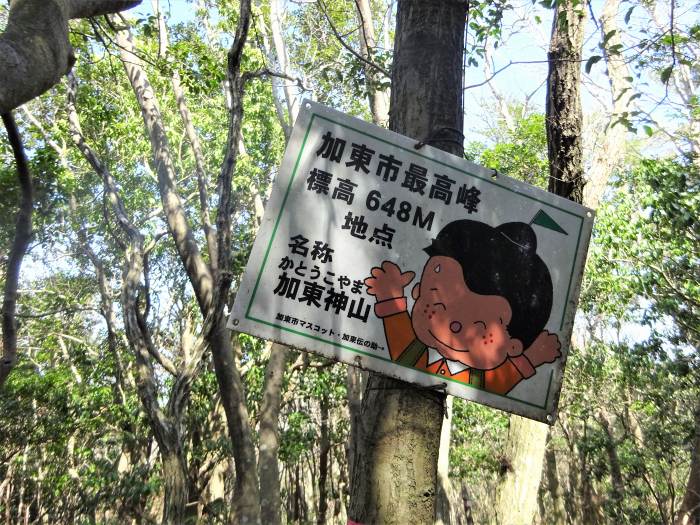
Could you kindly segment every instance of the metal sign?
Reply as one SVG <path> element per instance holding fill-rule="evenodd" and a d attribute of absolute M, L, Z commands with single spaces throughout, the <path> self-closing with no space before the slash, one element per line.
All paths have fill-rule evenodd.
<path fill-rule="evenodd" d="M 538 420 L 553 423 L 574 319 L 582 272 L 593 221 L 593 212 L 577 204 L 405 137 L 308 101 L 302 105 L 228 322 L 231 328 L 421 385 L 446 388 L 448 393 Z"/>

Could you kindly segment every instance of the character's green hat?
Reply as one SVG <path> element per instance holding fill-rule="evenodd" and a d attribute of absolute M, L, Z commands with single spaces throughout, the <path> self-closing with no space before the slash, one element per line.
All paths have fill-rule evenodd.
<path fill-rule="evenodd" d="M 554 231 L 565 235 L 569 235 L 555 220 L 544 211 L 540 209 L 535 215 L 532 219 L 529 224 L 532 225 L 537 225 Z"/>

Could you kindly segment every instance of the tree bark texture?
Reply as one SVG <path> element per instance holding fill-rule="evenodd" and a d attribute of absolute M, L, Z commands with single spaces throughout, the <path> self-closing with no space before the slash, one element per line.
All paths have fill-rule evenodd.
<path fill-rule="evenodd" d="M 388 124 L 389 118 L 389 95 L 386 90 L 379 89 L 378 84 L 383 74 L 368 64 L 364 64 L 364 68 L 370 108 L 372 114 L 373 122 L 377 125 L 384 127 Z M 372 52 L 376 45 L 376 38 L 374 30 L 373 19 L 370 2 L 369 0 L 356 0 L 356 5 L 358 13 L 360 26 L 360 43 L 362 56 L 369 61 L 373 61 L 373 54 Z"/>
<path fill-rule="evenodd" d="M 580 96 L 581 64 L 582 48 L 588 1 L 563 0 L 557 3 L 553 19 L 548 57 L 548 69 L 546 103 L 546 130 L 550 173 L 548 187 L 549 191 L 578 203 L 582 203 L 584 186 L 582 156 L 583 147 L 581 134 L 583 118 Z M 514 476 L 512 490 L 521 497 L 529 494 L 528 504 L 533 516 L 536 511 L 537 490 L 540 482 L 548 431 L 548 427 L 533 421 L 526 422 L 515 416 L 510 417 L 511 428 L 517 436 L 518 427 L 524 441 L 519 444 L 511 441 L 509 432 L 509 450 L 515 451 L 512 458 L 514 471 L 523 468 L 523 472 L 518 473 L 520 488 Z M 532 447 L 530 458 L 517 451 L 521 446 L 523 450 Z M 501 507 L 508 502 L 504 497 L 508 492 L 501 492 Z M 528 469 L 532 481 L 528 484 Z M 505 516 L 510 512 L 504 506 Z"/>
<path fill-rule="evenodd" d="M 587 2 L 574 2 L 574 0 L 565 0 L 557 3 L 555 10 L 548 56 L 549 66 L 546 101 L 546 126 L 550 172 L 549 191 L 577 202 L 581 203 L 583 195 L 582 150 L 581 132 L 582 128 L 582 112 L 580 96 L 581 60 Z"/>
<path fill-rule="evenodd" d="M 367 377 L 367 372 L 355 367 L 347 366 L 346 381 L 347 398 L 349 418 L 349 431 L 347 447 L 348 480 L 352 479 L 354 460 L 354 455 L 360 445 L 360 433 L 362 429 L 362 399 L 363 387 Z"/>
<path fill-rule="evenodd" d="M 551 506 L 550 515 L 553 523 L 563 523 L 566 510 L 562 501 L 562 491 L 559 480 L 559 474 L 557 464 L 557 456 L 551 445 L 551 442 L 548 438 L 548 445 L 545 452 L 546 472 L 546 479 L 547 485 L 546 489 L 549 493 L 551 498 Z"/>
<path fill-rule="evenodd" d="M 320 401 L 320 434 L 319 447 L 318 492 L 318 502 L 317 525 L 324 525 L 327 521 L 328 499 L 328 492 L 327 487 L 329 468 L 329 454 L 331 445 L 330 440 L 329 415 L 329 401 L 327 395 L 323 395 Z"/>
<path fill-rule="evenodd" d="M 177 178 L 170 151 L 170 146 L 154 92 L 147 77 L 140 58 L 134 53 L 135 49 L 131 36 L 128 31 L 119 31 L 116 36 L 116 41 L 120 48 L 120 57 L 142 113 L 143 120 L 150 139 L 154 166 L 158 181 L 158 186 L 167 224 L 200 306 L 204 311 L 211 304 L 214 286 L 212 273 L 204 261 L 189 225 L 187 216 L 176 186 Z"/>
<path fill-rule="evenodd" d="M 695 409 L 695 422 L 693 446 L 691 453 L 691 460 L 687 483 L 681 507 L 674 521 L 675 525 L 695 525 L 700 523 L 700 406 Z"/>
<path fill-rule="evenodd" d="M 448 396 L 446 400 L 446 419 L 442 426 L 440 440 L 438 463 L 438 489 L 437 496 L 435 525 L 450 525 L 457 522 L 451 518 L 453 514 L 452 509 L 453 489 L 449 477 L 449 454 L 451 437 L 453 406 L 453 396 Z"/>
<path fill-rule="evenodd" d="M 176 524 L 182 524 L 186 523 L 186 506 L 188 498 L 187 469 L 184 460 L 184 452 L 179 448 L 172 450 L 160 450 L 162 475 L 164 483 L 164 504 L 163 525 Z"/>
<path fill-rule="evenodd" d="M 511 415 L 507 441 L 502 463 L 504 474 L 499 485 L 496 510 L 498 523 L 513 525 L 529 525 L 533 522 L 537 509 L 537 498 L 543 463 L 546 439 L 549 429 L 548 425 L 521 417 Z"/>
<path fill-rule="evenodd" d="M 1 389 L 16 362 L 17 356 L 17 339 L 16 306 L 20 273 L 22 262 L 32 237 L 32 221 L 34 192 L 32 178 L 27 159 L 17 126 L 11 113 L 5 113 L 2 117 L 14 155 L 21 194 L 15 227 L 15 232 L 7 264 L 2 307 L 2 339 L 3 353 L 0 364 L 0 387 Z"/>
<path fill-rule="evenodd" d="M 212 307 L 212 328 L 207 334 L 207 341 L 210 345 L 218 384 L 227 418 L 228 429 L 233 443 L 234 458 L 236 466 L 236 479 L 234 494 L 237 521 L 242 524 L 260 523 L 260 503 L 259 480 L 257 473 L 257 462 L 251 429 L 249 424 L 244 387 L 240 373 L 235 363 L 231 331 L 227 330 L 224 309 L 228 303 L 231 281 L 231 222 L 234 212 L 234 203 L 232 193 L 232 179 L 238 158 L 243 111 L 244 80 L 241 74 L 241 64 L 251 19 L 251 0 L 241 0 L 240 12 L 234 40 L 228 52 L 226 85 L 231 106 L 229 113 L 227 144 L 217 183 L 219 206 L 216 217 L 218 271 Z M 233 333 L 233 341 L 238 341 L 237 334 Z"/>
<path fill-rule="evenodd" d="M 263 523 L 271 525 L 277 525 L 281 523 L 281 502 L 278 460 L 277 456 L 279 448 L 279 433 L 278 429 L 282 390 L 285 369 L 290 353 L 285 346 L 273 343 L 265 373 L 264 391 L 260 409 L 259 436 L 259 456 L 258 463 L 260 483 L 261 511 L 261 518 Z"/>
<path fill-rule="evenodd" d="M 622 476 L 618 453 L 617 452 L 617 444 L 614 437 L 608 415 L 602 410 L 598 412 L 598 421 L 605 434 L 605 441 L 604 445 L 608 459 L 612 484 L 612 489 L 611 493 L 612 499 L 612 503 L 619 518 L 623 519 L 622 510 L 622 504 L 625 490 L 624 480 Z"/>
<path fill-rule="evenodd" d="M 0 37 L 0 113 L 4 114 L 45 92 L 58 82 L 62 76 L 69 72 L 75 60 L 68 38 L 68 21 L 72 18 L 83 18 L 117 12 L 139 4 L 141 0 L 12 0 L 10 6 L 7 27 Z"/>
<path fill-rule="evenodd" d="M 603 51 L 606 63 L 611 97 L 610 118 L 604 133 L 600 133 L 601 139 L 592 149 L 593 155 L 592 162 L 587 174 L 587 181 L 583 191 L 583 202 L 587 207 L 596 208 L 614 171 L 624 160 L 627 130 L 626 126 L 621 124 L 613 125 L 616 120 L 626 111 L 631 113 L 635 105 L 634 101 L 630 102 L 630 98 L 633 94 L 631 82 L 632 74 L 621 52 L 610 52 L 623 44 L 616 18 L 619 10 L 620 0 L 605 0 L 600 20 L 601 26 L 601 39 L 610 34 Z"/>
<path fill-rule="evenodd" d="M 354 452 L 349 519 L 361 523 L 434 523 L 437 486 L 437 466 L 441 427 L 444 419 L 445 395 L 433 390 L 416 388 L 406 383 L 370 373 L 362 403 L 362 431 L 358 448 Z M 398 2 L 390 110 L 390 129 L 462 157 L 463 153 L 462 63 L 467 5 L 462 2 L 447 2 L 440 0 L 402 0 Z"/>

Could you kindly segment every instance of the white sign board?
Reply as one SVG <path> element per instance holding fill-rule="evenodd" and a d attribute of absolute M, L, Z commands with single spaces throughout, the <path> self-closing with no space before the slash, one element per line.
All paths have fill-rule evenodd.
<path fill-rule="evenodd" d="M 303 102 L 228 322 L 231 328 L 421 385 L 446 388 L 448 393 L 542 421 L 554 421 L 594 213 L 577 204 L 426 145 L 311 102 Z"/>

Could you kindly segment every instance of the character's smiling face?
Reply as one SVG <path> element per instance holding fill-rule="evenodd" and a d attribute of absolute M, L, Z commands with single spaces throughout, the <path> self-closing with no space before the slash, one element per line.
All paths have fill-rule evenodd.
<path fill-rule="evenodd" d="M 416 301 L 412 311 L 413 328 L 419 340 L 425 344 L 436 349 L 447 359 L 459 361 L 473 368 L 484 370 L 490 370 L 502 364 L 508 356 L 518 356 L 524 351 L 520 340 L 511 338 L 507 330 L 512 314 L 510 305 L 505 298 L 497 295 L 482 295 L 472 292 L 465 283 L 461 266 L 455 259 L 444 256 L 434 256 L 429 259 L 424 268 L 421 281 L 414 286 L 411 294 Z"/>

